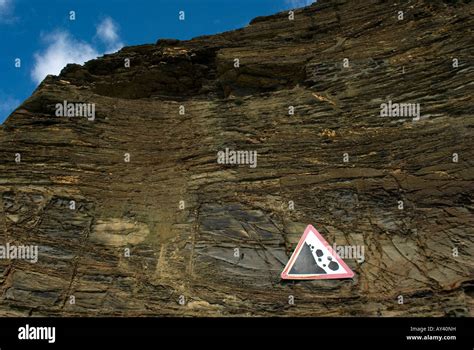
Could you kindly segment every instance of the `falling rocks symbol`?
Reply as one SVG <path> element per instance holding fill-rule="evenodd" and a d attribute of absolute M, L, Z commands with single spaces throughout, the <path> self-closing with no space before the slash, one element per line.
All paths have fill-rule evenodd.
<path fill-rule="evenodd" d="M 355 274 L 336 253 L 316 229 L 312 226 L 308 225 L 295 250 L 290 258 L 281 275 L 282 279 L 306 280 L 323 279 L 333 279 L 352 278 Z"/>

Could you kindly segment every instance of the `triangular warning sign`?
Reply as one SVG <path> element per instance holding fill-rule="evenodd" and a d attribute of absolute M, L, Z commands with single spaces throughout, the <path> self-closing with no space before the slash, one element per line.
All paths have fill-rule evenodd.
<path fill-rule="evenodd" d="M 295 250 L 280 276 L 283 279 L 305 280 L 326 279 L 331 279 L 352 278 L 355 274 L 336 253 L 332 248 L 313 226 L 308 225 Z"/>

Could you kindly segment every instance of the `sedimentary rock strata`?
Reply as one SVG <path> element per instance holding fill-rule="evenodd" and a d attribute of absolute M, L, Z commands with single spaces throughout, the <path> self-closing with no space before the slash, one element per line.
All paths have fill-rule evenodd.
<path fill-rule="evenodd" d="M 322 0 L 312 6 L 295 11 L 293 21 L 287 12 L 255 19 L 245 29 L 183 41 L 167 39 L 151 44 L 129 47 L 81 65 L 67 65 L 58 77 L 48 76 L 31 96 L 7 119 L 0 132 L 0 244 L 38 245 L 38 262 L 17 259 L 0 259 L 0 314 L 4 316 L 104 316 L 108 315 L 275 316 L 414 316 L 473 315 L 474 228 L 473 209 L 473 39 L 473 2 L 412 0 L 399 2 Z M 364 259 L 344 259 L 356 274 L 352 280 L 282 281 L 279 275 L 308 223 L 314 225 L 330 244 L 364 247 Z M 56 116 L 56 105 L 67 102 L 95 104 L 95 118 Z M 257 166 L 217 162 L 218 152 L 226 150 L 257 152 Z M 419 103 L 420 116 L 416 121 L 412 115 L 381 116 L 382 103 Z"/>

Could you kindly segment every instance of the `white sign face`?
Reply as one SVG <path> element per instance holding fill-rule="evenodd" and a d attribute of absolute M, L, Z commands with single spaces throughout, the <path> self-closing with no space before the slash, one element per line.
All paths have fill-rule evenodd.
<path fill-rule="evenodd" d="M 336 253 L 313 226 L 309 225 L 306 229 L 290 259 L 281 275 L 281 279 L 305 279 L 309 280 L 316 279 L 331 279 L 352 278 L 355 274 Z"/>

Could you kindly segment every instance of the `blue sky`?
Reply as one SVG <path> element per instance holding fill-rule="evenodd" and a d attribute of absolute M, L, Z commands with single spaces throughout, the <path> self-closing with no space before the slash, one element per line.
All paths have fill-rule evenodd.
<path fill-rule="evenodd" d="M 0 0 L 0 123 L 30 95 L 47 74 L 57 74 L 65 64 L 74 62 L 81 64 L 88 60 L 117 50 L 124 46 L 152 43 L 161 38 L 189 39 L 199 35 L 212 34 L 243 27 L 254 17 L 273 14 L 277 12 L 310 4 L 311 0 L 109 0 Z M 185 11 L 185 21 L 179 21 L 179 11 Z M 71 11 L 75 11 L 75 19 L 71 20 Z"/>

